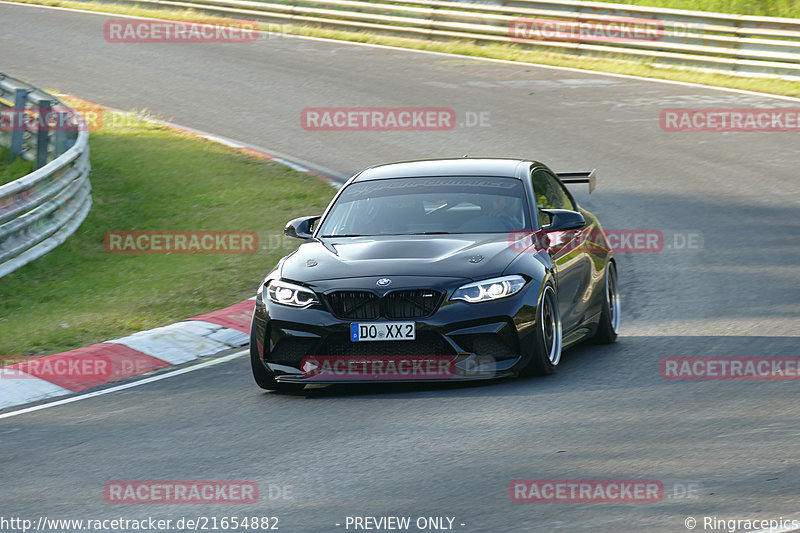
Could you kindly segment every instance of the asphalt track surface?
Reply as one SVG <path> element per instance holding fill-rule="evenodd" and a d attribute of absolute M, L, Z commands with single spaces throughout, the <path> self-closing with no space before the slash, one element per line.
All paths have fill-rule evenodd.
<path fill-rule="evenodd" d="M 709 89 L 570 71 L 293 38 L 271 38 L 248 44 L 108 44 L 103 38 L 104 16 L 0 4 L 0 44 L 3 72 L 119 109 L 144 108 L 173 122 L 297 156 L 346 175 L 377 162 L 426 157 L 473 155 L 532 157 L 558 170 L 601 169 L 596 193 L 576 192 L 580 203 L 600 216 L 605 228 L 658 229 L 668 238 L 661 253 L 618 254 L 624 313 L 622 333 L 616 345 L 569 349 L 555 376 L 469 385 L 321 387 L 296 395 L 263 394 L 252 382 L 246 358 L 84 401 L 0 420 L 0 516 L 64 518 L 278 516 L 281 532 L 342 532 L 348 516 L 450 516 L 457 531 L 685 532 L 684 518 L 694 516 L 704 532 L 703 519 L 800 518 L 800 430 L 797 381 L 667 381 L 659 374 L 659 361 L 666 356 L 800 356 L 800 184 L 800 144 L 797 133 L 668 133 L 659 129 L 659 111 L 676 107 L 798 107 L 797 102 Z M 103 500 L 103 485 L 110 480 L 166 480 L 255 480 L 261 487 L 261 502 L 253 505 L 110 505 Z M 313 132 L 300 127 L 301 109 L 320 106 L 450 107 L 461 125 L 444 132 Z M 513 479 L 653 479 L 662 481 L 666 493 L 659 503 L 514 503 L 507 494 Z M 698 249 L 676 249 L 673 234 L 700 233 Z M 268 499 L 268 485 L 292 486 L 292 499 Z M 467 114 L 488 113 L 488 126 L 466 127 Z"/>

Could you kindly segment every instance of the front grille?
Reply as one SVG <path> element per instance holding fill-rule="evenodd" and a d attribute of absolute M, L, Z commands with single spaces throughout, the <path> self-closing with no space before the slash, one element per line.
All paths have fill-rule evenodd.
<path fill-rule="evenodd" d="M 417 332 L 417 338 L 412 341 L 387 341 L 365 342 L 353 342 L 345 335 L 333 335 L 319 351 L 319 355 L 344 356 L 434 356 L 455 355 L 455 352 L 449 343 L 439 334 L 432 332 Z"/>
<path fill-rule="evenodd" d="M 425 318 L 431 316 L 441 304 L 443 297 L 443 293 L 429 289 L 416 289 L 412 290 L 400 290 L 389 292 L 382 298 L 374 293 L 366 291 L 334 291 L 325 296 L 334 315 L 338 318 L 355 320 L 376 319 L 382 316 L 391 319 L 404 319 Z"/>
<path fill-rule="evenodd" d="M 433 314 L 440 305 L 442 297 L 442 293 L 426 289 L 424 290 L 405 290 L 390 292 L 384 298 L 385 317 L 395 319 L 420 318 L 428 317 Z"/>
<path fill-rule="evenodd" d="M 370 292 L 360 291 L 336 291 L 327 295 L 326 298 L 335 316 L 345 319 L 377 319 L 380 315 L 380 298 L 375 294 Z"/>

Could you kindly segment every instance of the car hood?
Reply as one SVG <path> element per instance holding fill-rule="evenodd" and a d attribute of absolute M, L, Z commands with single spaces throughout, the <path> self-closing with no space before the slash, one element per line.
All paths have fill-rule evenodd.
<path fill-rule="evenodd" d="M 513 245 L 514 234 L 471 234 L 461 235 L 433 236 L 429 235 L 352 237 L 346 238 L 322 238 L 305 242 L 293 253 L 285 258 L 281 266 L 281 278 L 305 282 L 373 276 L 420 276 L 458 278 L 477 280 L 502 273 L 518 254 Z"/>

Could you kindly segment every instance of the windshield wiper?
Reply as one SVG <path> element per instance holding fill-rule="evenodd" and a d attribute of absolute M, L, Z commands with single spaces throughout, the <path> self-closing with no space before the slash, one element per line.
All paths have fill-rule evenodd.
<path fill-rule="evenodd" d="M 411 233 L 407 235 L 445 235 L 450 234 L 450 232 L 442 231 L 432 231 L 430 232 L 425 232 Z"/>
<path fill-rule="evenodd" d="M 353 234 L 336 234 L 334 235 L 322 235 L 321 237 L 325 238 L 346 237 L 362 237 L 367 236 L 369 235 Z"/>

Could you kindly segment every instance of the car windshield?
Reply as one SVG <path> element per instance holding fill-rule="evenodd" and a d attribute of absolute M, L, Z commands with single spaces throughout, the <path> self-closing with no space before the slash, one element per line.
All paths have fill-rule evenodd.
<path fill-rule="evenodd" d="M 397 178 L 353 183 L 343 190 L 322 223 L 318 235 L 324 237 L 472 233 L 499 233 L 530 229 L 529 211 L 522 182 L 513 178 L 468 176 L 464 177 L 431 177 Z"/>

